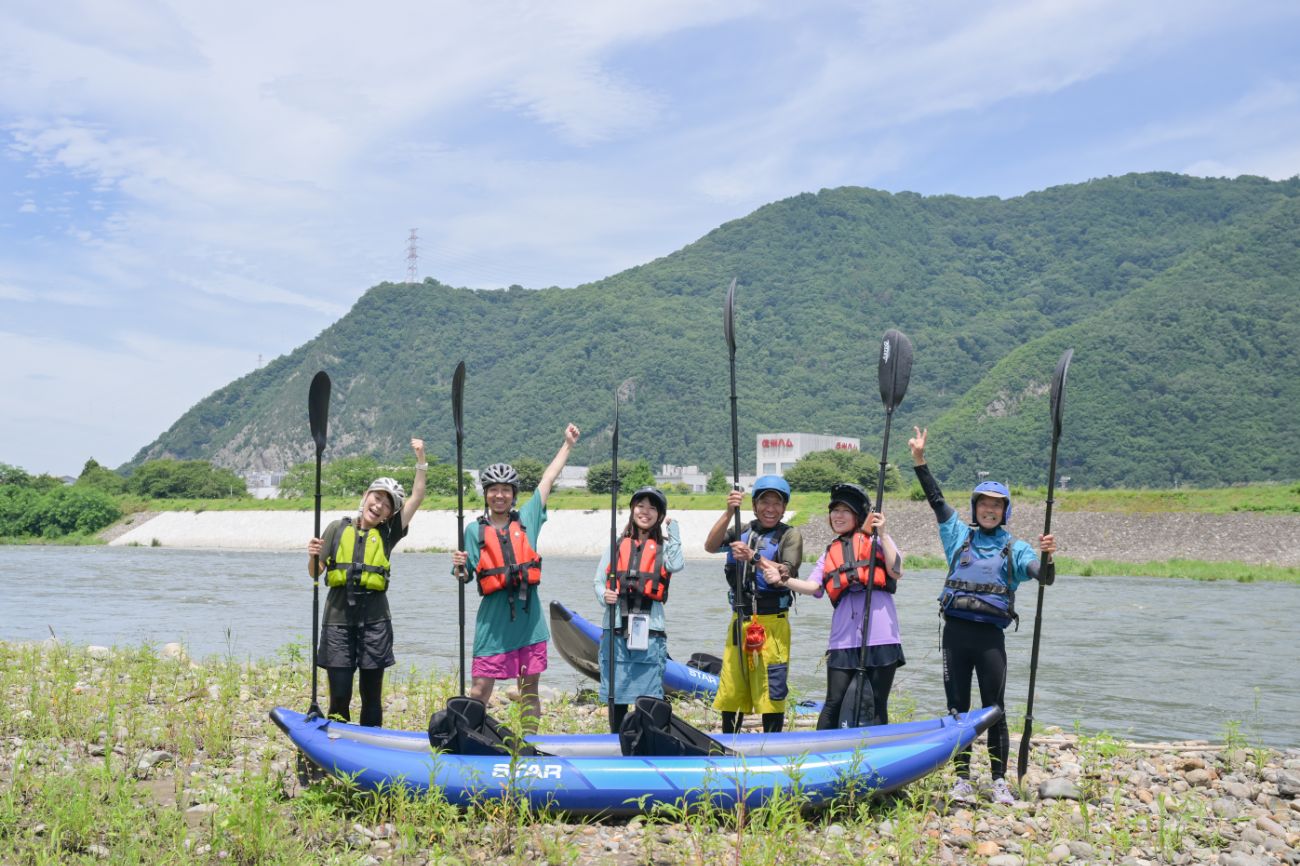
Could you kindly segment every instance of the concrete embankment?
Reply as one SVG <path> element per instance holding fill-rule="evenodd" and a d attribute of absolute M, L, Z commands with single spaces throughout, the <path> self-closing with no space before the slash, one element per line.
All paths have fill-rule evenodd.
<path fill-rule="evenodd" d="M 1055 511 L 1052 529 L 1059 539 L 1062 554 L 1079 559 L 1108 559 L 1137 562 L 1184 558 L 1300 567 L 1300 515 L 1165 513 L 1096 513 Z M 254 550 L 303 550 L 314 522 L 310 512 L 277 511 L 206 511 L 135 515 L 104 534 L 109 544 Z M 540 543 L 542 555 L 598 557 L 608 544 L 609 511 L 552 510 Z M 905 554 L 941 555 L 933 514 L 924 502 L 886 502 L 887 528 Z M 453 511 L 422 511 L 412 523 L 405 550 L 456 548 L 456 517 Z M 711 511 L 677 511 L 672 516 L 679 521 L 687 558 L 708 558 L 702 542 L 719 515 Z M 1042 503 L 1017 502 L 1010 529 L 1024 538 L 1035 538 L 1044 524 Z M 829 539 L 829 531 L 819 513 L 804 528 L 806 553 L 820 552 Z M 322 525 L 350 514 L 341 511 L 324 513 Z M 626 513 L 620 513 L 619 527 L 626 522 Z"/>

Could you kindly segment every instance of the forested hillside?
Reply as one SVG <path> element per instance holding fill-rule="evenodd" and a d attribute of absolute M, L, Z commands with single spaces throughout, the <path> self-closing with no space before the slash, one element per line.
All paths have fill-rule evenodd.
<path fill-rule="evenodd" d="M 205 457 L 232 468 L 283 468 L 313 453 L 306 421 L 307 383 L 322 368 L 335 379 L 328 457 L 365 453 L 404 457 L 410 434 L 423 434 L 432 453 L 451 460 L 450 377 L 457 360 L 467 361 L 466 444 L 469 465 L 524 455 L 549 458 L 566 420 L 586 431 L 574 463 L 606 458 L 613 389 L 630 379 L 632 396 L 621 415 L 622 455 L 708 466 L 730 462 L 728 383 L 721 317 L 726 284 L 736 276 L 742 463 L 752 467 L 754 433 L 798 430 L 861 436 L 864 450 L 877 452 L 884 422 L 875 376 L 875 351 L 885 328 L 900 327 L 916 345 L 911 387 L 896 418 L 890 458 L 907 465 L 904 435 L 914 423 L 931 428 L 936 473 L 965 483 L 980 469 L 1022 484 L 1045 481 L 1048 441 L 1046 386 L 1061 350 L 1075 347 L 1060 470 L 1085 486 L 1203 484 L 1300 477 L 1300 355 L 1300 181 L 1198 179 L 1147 173 L 1055 188 L 1009 200 L 932 197 L 845 187 L 777 202 L 721 227 L 676 253 L 591 284 L 569 289 L 469 291 L 426 280 L 420 285 L 381 284 L 367 291 L 347 315 L 302 347 L 201 401 L 134 459 Z"/>

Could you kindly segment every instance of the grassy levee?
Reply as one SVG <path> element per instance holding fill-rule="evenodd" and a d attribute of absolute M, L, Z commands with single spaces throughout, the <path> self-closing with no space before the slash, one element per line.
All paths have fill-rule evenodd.
<path fill-rule="evenodd" d="M 324 779 L 299 787 L 293 750 L 265 714 L 272 705 L 307 706 L 305 646 L 286 645 L 276 660 L 256 664 L 220 657 L 197 663 L 142 647 L 103 651 L 60 644 L 0 645 L 0 863 L 347 863 L 530 863 L 704 863 L 773 864 L 986 862 L 986 845 L 1013 837 L 1025 862 L 1043 862 L 1054 845 L 1084 843 L 1104 861 L 1138 848 L 1169 861 L 1175 855 L 1212 858 L 1227 842 L 1210 807 L 1211 791 L 1194 788 L 1168 792 L 1168 809 L 1153 813 L 1131 788 L 1139 751 L 1104 735 L 1070 737 L 1048 730 L 1036 739 L 1031 777 L 1045 779 L 1052 764 L 1068 761 L 1083 768 L 1083 803 L 1054 799 L 1010 808 L 986 806 L 982 817 L 945 801 L 951 771 L 936 774 L 893 796 L 878 799 L 846 798 L 822 813 L 806 813 L 797 787 L 765 807 L 746 813 L 713 809 L 693 813 L 672 809 L 629 821 L 577 822 L 492 800 L 462 811 L 435 795 L 415 796 L 398 789 L 379 794 L 357 791 L 341 780 Z M 395 671 L 385 685 L 386 725 L 418 731 L 455 690 L 452 677 Z M 545 731 L 600 731 L 605 709 L 562 696 L 548 701 L 542 724 Z M 1250 749 L 1233 726 L 1223 772 L 1264 773 L 1279 757 L 1266 749 Z M 714 727 L 717 716 L 700 703 L 683 703 L 677 711 L 694 723 Z M 512 710 L 498 707 L 492 712 L 509 720 Z"/>
<path fill-rule="evenodd" d="M 1232 561 L 1221 562 L 1187 559 L 1174 559 L 1163 561 L 1130 562 L 1102 559 L 1087 560 L 1058 556 L 1056 560 L 1058 575 L 1073 576 L 1133 576 L 1166 577 L 1208 581 L 1226 580 L 1244 583 L 1261 582 L 1300 583 L 1300 567 L 1263 565 Z M 942 556 L 915 555 L 907 557 L 907 567 L 914 569 L 946 569 L 946 563 Z"/>
<path fill-rule="evenodd" d="M 1242 512 L 1287 514 L 1300 512 L 1300 484 L 1288 482 L 1284 484 L 1259 484 L 1207 489 L 1167 489 L 1055 490 L 1056 508 L 1066 511 L 1137 513 L 1164 512 L 1217 513 Z M 311 497 L 283 499 L 185 499 L 149 500 L 127 497 L 120 500 L 124 512 L 154 511 L 257 510 L 311 510 L 315 504 Z M 608 507 L 609 495 L 574 489 L 557 489 L 552 492 L 547 505 L 554 509 L 603 509 Z M 726 493 L 669 493 L 671 508 L 675 510 L 721 510 L 725 507 Z M 795 492 L 789 507 L 805 518 L 809 514 L 822 512 L 827 504 L 824 492 Z M 421 507 L 432 510 L 450 510 L 456 507 L 456 497 L 447 495 L 429 495 Z M 322 503 L 325 510 L 341 510 L 356 507 L 358 497 L 325 497 Z M 1047 489 L 1015 487 L 1014 495 L 1045 498 Z M 467 491 L 466 509 L 481 508 L 481 500 L 476 491 Z M 908 494 L 914 499 L 921 498 L 917 486 Z M 901 491 L 888 491 L 888 496 L 899 496 Z"/>

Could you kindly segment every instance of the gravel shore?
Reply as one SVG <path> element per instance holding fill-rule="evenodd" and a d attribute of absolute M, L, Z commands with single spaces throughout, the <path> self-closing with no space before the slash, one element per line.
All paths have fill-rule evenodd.
<path fill-rule="evenodd" d="M 755 864 L 935 863 L 1022 866 L 1029 864 L 1219 864 L 1233 866 L 1300 863 L 1300 749 L 1258 749 L 1230 730 L 1227 742 L 1130 743 L 1103 736 L 1076 736 L 1053 729 L 1038 732 L 1019 801 L 1009 807 L 989 803 L 984 744 L 976 745 L 974 766 L 983 794 L 976 804 L 949 801 L 950 768 L 889 797 L 805 816 L 796 809 L 576 822 L 490 807 L 466 812 L 391 796 L 357 796 L 333 780 L 299 781 L 296 753 L 265 716 L 271 705 L 305 706 L 303 660 L 249 666 L 219 659 L 192 664 L 176 644 L 159 652 L 71 648 L 52 642 L 0 647 L 0 862 L 382 863 Z M 395 675 L 385 687 L 385 724 L 418 730 L 455 689 L 450 679 Z M 545 694 L 544 730 L 600 731 L 606 710 L 583 696 Z M 712 726 L 717 716 L 699 702 L 683 702 L 677 712 L 697 725 Z M 497 695 L 491 711 L 500 718 L 509 714 L 509 695 Z"/>

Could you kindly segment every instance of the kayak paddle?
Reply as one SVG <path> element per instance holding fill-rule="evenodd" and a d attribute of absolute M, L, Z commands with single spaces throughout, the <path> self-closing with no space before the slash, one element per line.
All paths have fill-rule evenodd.
<path fill-rule="evenodd" d="M 1049 465 L 1049 478 L 1043 535 L 1050 534 L 1057 456 L 1057 448 L 1061 434 L 1065 383 L 1073 353 L 1073 349 L 1067 349 L 1062 355 L 1055 369 L 1051 385 L 1050 398 L 1050 407 L 1052 419 L 1052 434 Z M 1028 697 L 1026 706 L 1024 727 L 1020 741 L 1017 766 L 1017 782 L 1023 777 L 1027 768 L 1032 734 L 1032 712 L 1040 643 L 1040 629 L 1045 589 L 1045 583 L 1039 581 L 1032 647 Z M 1040 578 L 1048 566 L 1050 554 L 1043 552 L 1040 561 Z"/>
<path fill-rule="evenodd" d="M 913 350 L 909 339 L 899 331 L 891 329 L 885 333 L 881 346 L 878 367 L 878 376 L 881 399 L 886 411 L 884 434 L 873 510 L 879 513 L 882 503 L 887 463 L 888 448 L 893 412 L 902 401 L 909 383 L 913 356 Z M 874 579 L 874 569 L 879 547 L 879 534 L 873 531 L 870 551 L 859 661 L 859 666 L 840 706 L 839 727 L 860 727 L 863 723 L 864 717 L 874 721 L 874 693 L 867 672 L 869 627 Z"/>
<path fill-rule="evenodd" d="M 321 531 L 321 472 L 322 456 L 327 440 L 327 426 L 331 384 L 330 378 L 326 372 L 320 371 L 314 377 L 310 385 L 308 406 L 310 431 L 315 447 L 314 528 L 313 538 L 319 538 Z M 313 636 L 311 668 L 312 672 L 312 697 L 308 717 L 312 718 L 322 716 L 318 703 L 318 673 L 315 656 L 319 638 L 319 558 L 314 556 L 311 569 L 313 574 L 312 629 Z"/>
<path fill-rule="evenodd" d="M 463 395 L 465 375 L 465 365 L 462 360 L 455 369 L 452 382 L 452 410 L 455 429 L 457 466 L 456 473 L 457 499 L 457 550 L 464 553 L 463 454 Z M 465 644 L 466 632 L 464 568 L 458 576 L 459 665 L 459 677 L 460 695 L 465 697 Z"/>
<path fill-rule="evenodd" d="M 738 450 L 738 423 L 734 323 L 734 299 L 737 279 L 733 277 L 726 296 L 724 316 L 724 331 L 729 353 L 731 428 L 733 466 L 733 490 L 741 490 Z M 737 562 L 733 573 L 733 606 L 734 618 L 733 639 L 740 662 L 741 671 L 748 687 L 748 666 L 745 653 L 743 629 L 744 607 L 742 590 L 745 567 Z M 742 540 L 742 531 L 739 507 L 734 516 L 734 531 L 736 541 Z"/>
<path fill-rule="evenodd" d="M 611 495 L 611 519 L 609 561 L 607 572 L 607 587 L 617 586 L 614 576 L 616 571 L 618 546 L 617 535 L 617 519 L 619 484 L 618 460 L 619 422 L 619 397 L 616 391 L 615 397 L 611 452 L 612 456 L 612 465 L 610 485 Z M 612 733 L 617 733 L 615 702 L 615 634 L 616 604 L 607 604 L 607 611 L 609 626 L 609 635 L 607 669 L 607 707 L 609 727 Z"/>

